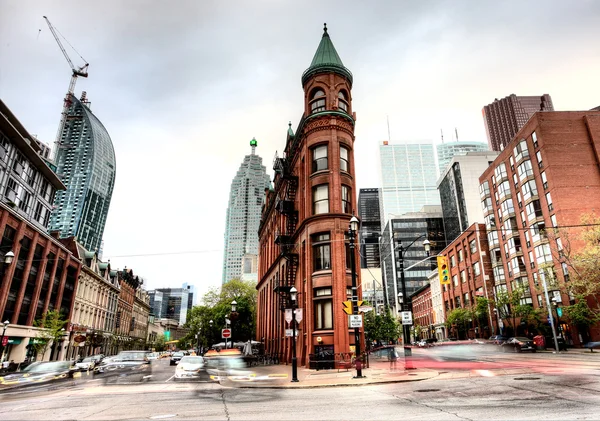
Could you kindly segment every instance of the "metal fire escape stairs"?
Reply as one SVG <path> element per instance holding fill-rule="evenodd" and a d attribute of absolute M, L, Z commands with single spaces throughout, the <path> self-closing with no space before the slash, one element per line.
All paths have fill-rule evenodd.
<path fill-rule="evenodd" d="M 283 194 L 276 205 L 276 211 L 283 215 L 285 222 L 285 232 L 276 234 L 275 243 L 281 247 L 281 256 L 286 260 L 285 269 L 277 281 L 274 289 L 278 294 L 280 298 L 280 307 L 283 312 L 288 307 L 289 301 L 289 292 L 292 286 L 294 285 L 299 263 L 299 255 L 297 252 L 297 246 L 293 240 L 298 220 L 298 212 L 295 208 L 295 202 L 298 185 L 298 176 L 294 176 L 291 172 L 291 165 L 288 159 L 284 158 L 280 158 L 276 156 L 274 162 L 274 171 L 280 175 L 283 185 Z"/>

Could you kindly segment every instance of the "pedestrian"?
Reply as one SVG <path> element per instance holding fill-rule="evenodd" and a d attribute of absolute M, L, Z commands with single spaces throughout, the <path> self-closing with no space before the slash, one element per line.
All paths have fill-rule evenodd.
<path fill-rule="evenodd" d="M 397 360 L 399 356 L 395 348 L 391 348 L 390 357 L 390 367 L 391 371 L 395 371 L 396 369 Z"/>

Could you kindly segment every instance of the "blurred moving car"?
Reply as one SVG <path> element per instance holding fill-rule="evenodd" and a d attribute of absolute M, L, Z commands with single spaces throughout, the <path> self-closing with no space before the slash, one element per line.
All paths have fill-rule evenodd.
<path fill-rule="evenodd" d="M 508 340 L 508 337 L 501 335 L 494 335 L 489 338 L 488 341 L 493 344 L 500 345 Z"/>
<path fill-rule="evenodd" d="M 211 379 L 215 381 L 231 380 L 236 381 L 249 381 L 253 380 L 254 374 L 252 371 L 247 370 L 247 366 L 244 360 L 241 355 L 227 355 L 207 358 L 206 366 L 206 370 Z"/>
<path fill-rule="evenodd" d="M 118 355 L 107 362 L 106 359 L 99 365 L 94 368 L 94 376 L 105 380 L 105 384 L 110 380 L 118 381 L 119 378 L 127 378 L 128 381 L 136 381 L 140 382 L 152 378 L 152 368 L 151 361 L 147 358 L 151 351 L 145 351 L 121 351 Z"/>
<path fill-rule="evenodd" d="M 75 365 L 76 368 L 81 371 L 93 370 L 99 360 L 98 358 L 94 358 L 93 356 L 88 356 L 90 357 L 85 357 L 81 362 L 77 362 Z"/>
<path fill-rule="evenodd" d="M 505 342 L 500 345 L 503 352 L 518 352 L 527 351 L 536 352 L 536 348 L 534 344 L 533 340 L 525 337 L 511 337 Z"/>
<path fill-rule="evenodd" d="M 9 388 L 43 384 L 51 382 L 57 382 L 62 380 L 71 379 L 77 370 L 70 361 L 54 361 L 50 362 L 35 362 L 29 365 L 21 371 L 13 373 L 0 377 L 0 384 L 3 388 Z"/>
<path fill-rule="evenodd" d="M 185 356 L 184 352 L 183 352 L 179 351 L 181 352 L 176 352 L 171 355 L 170 361 L 170 365 L 177 365 L 181 359 Z"/>
<path fill-rule="evenodd" d="M 205 361 L 203 357 L 199 356 L 184 356 L 179 362 L 176 369 L 175 374 L 175 380 L 180 379 L 199 379 L 203 377 L 208 380 L 208 375 L 205 370 Z"/>
<path fill-rule="evenodd" d="M 149 354 L 148 355 L 148 359 L 152 361 L 157 360 L 160 358 L 160 354 L 157 352 L 153 352 Z"/>

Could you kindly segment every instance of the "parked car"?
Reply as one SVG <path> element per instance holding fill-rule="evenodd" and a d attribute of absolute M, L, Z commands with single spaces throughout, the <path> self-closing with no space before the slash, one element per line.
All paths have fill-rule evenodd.
<path fill-rule="evenodd" d="M 151 351 L 145 351 L 122 351 L 108 362 L 104 361 L 95 367 L 94 372 L 94 376 L 105 380 L 105 384 L 110 380 L 118 381 L 121 378 L 127 378 L 127 381 L 142 381 L 149 380 L 152 376 L 152 368 L 151 361 L 147 358 Z"/>
<path fill-rule="evenodd" d="M 176 352 L 172 354 L 170 360 L 170 365 L 177 365 L 181 359 L 185 356 L 184 353 L 185 352 Z"/>
<path fill-rule="evenodd" d="M 525 337 L 512 337 L 500 345 L 503 352 L 518 352 L 527 351 L 536 352 L 536 348 L 534 344 L 533 340 Z"/>
<path fill-rule="evenodd" d="M 29 386 L 52 382 L 52 383 L 73 378 L 73 375 L 77 370 L 70 361 L 54 361 L 50 362 L 36 362 L 32 363 L 22 370 L 18 372 L 13 373 L 0 377 L 0 383 L 2 389 Z"/>
<path fill-rule="evenodd" d="M 500 345 L 508 340 L 508 337 L 501 335 L 493 335 L 495 336 L 491 336 L 488 341 L 493 344 Z"/>
<path fill-rule="evenodd" d="M 203 377 L 208 381 L 208 376 L 205 369 L 205 361 L 203 357 L 199 356 L 184 356 L 179 362 L 176 369 L 175 374 L 175 380 L 182 379 L 200 379 Z"/>

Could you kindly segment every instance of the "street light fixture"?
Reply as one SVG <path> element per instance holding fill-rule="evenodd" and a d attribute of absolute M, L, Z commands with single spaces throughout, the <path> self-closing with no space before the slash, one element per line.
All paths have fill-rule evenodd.
<path fill-rule="evenodd" d="M 297 289 L 293 285 L 290 290 L 290 295 L 292 310 L 292 364 L 292 378 L 291 382 L 298 382 L 297 373 L 297 367 L 296 344 L 296 321 L 297 293 Z"/>
<path fill-rule="evenodd" d="M 5 334 L 6 330 L 10 324 L 9 320 L 7 320 L 1 325 L 3 325 L 3 329 L 0 341 L 0 360 L 1 362 L 4 352 L 4 342 Z"/>
<path fill-rule="evenodd" d="M 352 280 L 352 291 L 353 315 L 357 315 L 359 314 L 357 302 L 358 298 L 356 273 L 355 252 L 355 241 L 359 226 L 359 219 L 354 215 L 350 220 L 348 233 L 349 241 L 351 266 Z M 362 373 L 360 331 L 359 327 L 354 327 L 355 341 L 356 363 L 356 369 L 357 373 L 355 378 L 363 378 Z"/>
<path fill-rule="evenodd" d="M 231 306 L 232 312 L 236 312 L 237 304 L 237 303 L 235 300 L 231 302 Z"/>
<path fill-rule="evenodd" d="M 4 259 L 4 263 L 9 264 L 11 264 L 14 258 L 14 253 L 11 251 L 10 251 L 6 253 Z"/>

